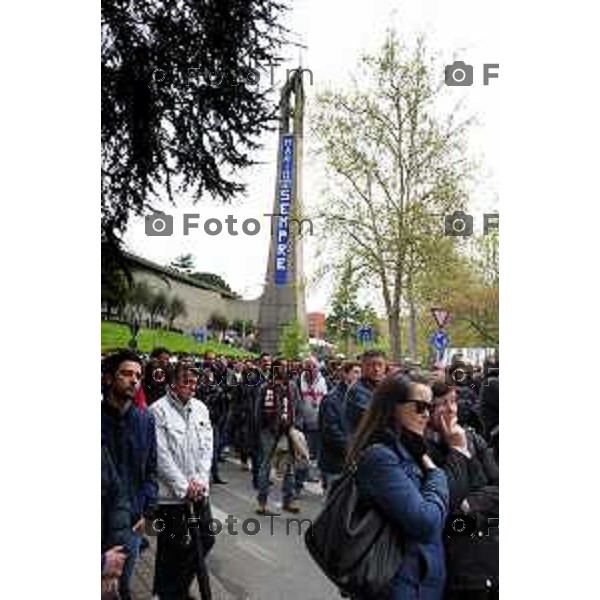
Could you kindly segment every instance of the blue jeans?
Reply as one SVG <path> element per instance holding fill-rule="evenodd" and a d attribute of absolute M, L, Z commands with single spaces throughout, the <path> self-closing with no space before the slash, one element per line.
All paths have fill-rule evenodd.
<path fill-rule="evenodd" d="M 269 492 L 271 467 L 273 456 L 273 451 L 279 439 L 278 437 L 268 430 L 262 430 L 260 434 L 261 442 L 261 461 L 258 476 L 258 502 L 262 504 L 267 502 Z M 284 505 L 293 499 L 294 491 L 294 464 L 292 452 L 288 450 L 288 454 L 285 460 L 285 468 L 282 486 L 282 495 Z"/>
<path fill-rule="evenodd" d="M 130 589 L 130 583 L 134 570 L 136 561 L 138 557 L 143 536 L 139 533 L 134 532 L 132 538 L 132 545 L 129 549 L 129 553 L 124 565 L 119 584 L 119 591 L 121 600 L 130 600 L 131 596 Z"/>

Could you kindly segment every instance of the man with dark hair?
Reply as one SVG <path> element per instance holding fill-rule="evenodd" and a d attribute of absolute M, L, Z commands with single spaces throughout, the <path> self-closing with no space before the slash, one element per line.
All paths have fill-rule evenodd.
<path fill-rule="evenodd" d="M 150 355 L 150 359 L 156 360 L 164 365 L 169 364 L 171 356 L 170 352 L 167 348 L 163 347 L 155 347 L 152 351 Z"/>
<path fill-rule="evenodd" d="M 142 386 L 145 395 L 146 403 L 149 407 L 157 400 L 165 395 L 167 387 L 172 381 L 172 369 L 170 361 L 170 353 L 166 348 L 158 347 L 151 352 L 149 361 L 144 371 L 144 377 Z"/>
<path fill-rule="evenodd" d="M 348 390 L 346 400 L 346 417 L 350 435 L 355 432 L 362 416 L 366 410 L 370 403 L 374 389 L 383 379 L 386 373 L 386 359 L 385 355 L 382 351 L 374 350 L 368 350 L 361 356 L 361 378 L 353 385 Z"/>
<path fill-rule="evenodd" d="M 341 474 L 344 467 L 346 450 L 348 442 L 348 428 L 345 415 L 345 401 L 347 389 L 360 378 L 361 370 L 358 364 L 350 362 L 343 365 L 342 370 L 342 379 L 324 399 L 321 405 L 320 422 L 320 427 L 322 435 L 322 450 L 319 460 L 319 467 L 321 471 L 325 490 L 329 489 L 331 485 Z"/>
<path fill-rule="evenodd" d="M 271 367 L 273 361 L 270 353 L 262 352 L 259 358 L 258 365 L 258 369 L 263 379 L 267 380 L 271 375 Z"/>
<path fill-rule="evenodd" d="M 137 388 L 140 384 L 142 364 L 138 355 L 131 351 L 127 350 L 116 353 L 106 359 L 104 367 L 106 390 L 101 409 L 101 431 L 102 447 L 105 448 L 117 471 L 124 494 L 131 506 L 133 535 L 130 551 L 120 581 L 120 595 L 123 600 L 131 598 L 129 585 L 141 543 L 146 519 L 151 519 L 155 509 L 157 492 L 156 469 L 156 440 L 154 420 L 149 412 L 137 408 L 133 403 Z"/>
<path fill-rule="evenodd" d="M 297 387 L 290 384 L 287 373 L 280 362 L 275 361 L 272 368 L 273 373 L 250 391 L 249 432 L 255 452 L 256 460 L 260 467 L 258 475 L 258 506 L 257 513 L 261 515 L 274 515 L 267 507 L 270 483 L 271 466 L 275 452 L 282 439 L 287 441 L 288 453 L 282 485 L 283 510 L 294 513 L 300 512 L 294 501 L 294 460 L 288 433 L 294 422 L 295 408 L 298 404 Z"/>

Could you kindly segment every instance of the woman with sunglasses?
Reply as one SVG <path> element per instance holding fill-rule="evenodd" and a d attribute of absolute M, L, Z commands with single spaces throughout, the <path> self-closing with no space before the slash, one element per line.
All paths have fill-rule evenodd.
<path fill-rule="evenodd" d="M 432 407 L 431 389 L 420 378 L 394 375 L 386 378 L 376 389 L 369 407 L 363 416 L 350 446 L 348 460 L 350 464 L 357 464 L 356 478 L 361 502 L 375 507 L 400 531 L 405 544 L 404 561 L 391 583 L 389 595 L 376 600 L 440 600 L 443 594 L 445 575 L 442 535 L 448 508 L 448 491 L 445 473 L 436 466 L 427 454 L 423 437 Z"/>

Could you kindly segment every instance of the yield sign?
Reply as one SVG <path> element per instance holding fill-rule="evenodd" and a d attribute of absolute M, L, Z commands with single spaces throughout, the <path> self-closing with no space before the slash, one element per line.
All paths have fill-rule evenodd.
<path fill-rule="evenodd" d="M 443 328 L 448 321 L 450 315 L 449 311 L 441 308 L 431 308 L 431 312 L 439 328 Z"/>

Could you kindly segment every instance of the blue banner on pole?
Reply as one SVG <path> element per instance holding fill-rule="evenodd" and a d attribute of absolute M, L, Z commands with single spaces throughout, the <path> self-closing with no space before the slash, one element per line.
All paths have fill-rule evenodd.
<path fill-rule="evenodd" d="M 279 215 L 275 233 L 276 239 L 275 250 L 275 284 L 280 285 L 285 285 L 288 280 L 289 242 L 289 221 L 292 201 L 293 181 L 293 174 L 294 142 L 293 135 L 285 135 L 282 137 L 280 178 L 278 192 L 278 211 Z"/>

